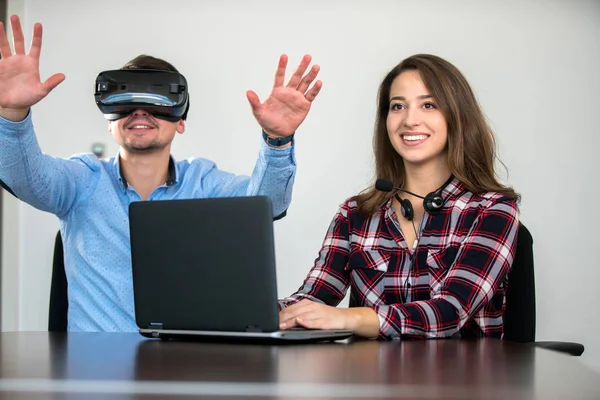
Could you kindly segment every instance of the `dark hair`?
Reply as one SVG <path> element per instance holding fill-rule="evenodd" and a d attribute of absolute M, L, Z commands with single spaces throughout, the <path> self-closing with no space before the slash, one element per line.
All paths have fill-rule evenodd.
<path fill-rule="evenodd" d="M 153 69 L 158 70 L 175 72 L 179 73 L 179 71 L 170 63 L 162 59 L 151 56 L 149 55 L 143 54 L 136 57 L 125 64 L 121 69 Z M 189 96 L 188 92 L 188 103 L 185 111 L 181 118 L 181 119 L 185 121 L 187 117 L 190 105 Z"/>
<path fill-rule="evenodd" d="M 379 86 L 377 112 L 373 142 L 376 176 L 393 182 L 394 186 L 404 187 L 406 178 L 403 160 L 393 147 L 388 136 L 386 122 L 389 111 L 390 92 L 393 81 L 402 73 L 409 70 L 418 71 L 424 83 L 437 103 L 447 122 L 448 138 L 447 146 L 448 154 L 448 166 L 452 174 L 472 193 L 499 192 L 519 201 L 520 197 L 512 188 L 502 185 L 497 178 L 494 165 L 496 158 L 496 144 L 494 135 L 469 84 L 463 74 L 452 64 L 438 56 L 426 54 L 418 54 L 407 58 L 391 70 Z M 361 213 L 368 215 L 374 213 L 393 194 L 379 191 L 372 185 L 358 195 L 357 200 Z"/>
<path fill-rule="evenodd" d="M 150 69 L 161 70 L 166 71 L 179 72 L 172 64 L 162 59 L 157 58 L 146 54 L 143 54 L 136 57 L 125 64 L 121 69 Z"/>

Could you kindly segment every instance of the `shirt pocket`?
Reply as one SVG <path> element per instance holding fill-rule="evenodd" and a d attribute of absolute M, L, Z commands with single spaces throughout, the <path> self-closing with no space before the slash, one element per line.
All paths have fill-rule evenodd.
<path fill-rule="evenodd" d="M 347 264 L 346 268 L 350 270 L 363 269 L 384 272 L 388 271 L 391 255 L 390 251 L 384 251 L 373 248 L 358 248 L 351 251 L 348 264 Z"/>
<path fill-rule="evenodd" d="M 371 248 L 358 248 L 351 251 L 346 269 L 350 272 L 350 277 L 352 290 L 362 293 L 362 297 L 366 298 L 367 303 L 372 304 L 380 304 L 384 302 L 385 298 L 385 279 L 388 269 L 390 261 L 390 252 L 383 251 Z"/>
<path fill-rule="evenodd" d="M 431 295 L 432 297 L 440 292 L 441 286 L 443 281 L 447 275 L 456 258 L 458 251 L 458 245 L 450 245 L 439 250 L 429 251 L 426 259 L 427 269 L 429 276 L 429 284 L 431 291 Z"/>

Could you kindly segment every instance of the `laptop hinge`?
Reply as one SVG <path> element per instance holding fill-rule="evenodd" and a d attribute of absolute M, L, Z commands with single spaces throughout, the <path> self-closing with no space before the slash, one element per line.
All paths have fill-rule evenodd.
<path fill-rule="evenodd" d="M 258 327 L 260 326 L 248 325 L 250 326 L 246 326 L 246 332 L 263 332 L 262 328 Z"/>
<path fill-rule="evenodd" d="M 163 324 L 161 323 L 156 323 L 152 322 L 148 324 L 148 329 L 158 329 L 162 330 L 163 328 Z"/>

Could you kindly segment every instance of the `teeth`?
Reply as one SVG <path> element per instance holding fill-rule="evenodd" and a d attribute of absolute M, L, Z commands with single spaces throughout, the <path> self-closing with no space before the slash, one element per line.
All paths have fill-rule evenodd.
<path fill-rule="evenodd" d="M 427 135 L 403 135 L 403 139 L 408 141 L 412 141 L 425 140 L 427 137 Z"/>
<path fill-rule="evenodd" d="M 146 125 L 136 125 L 132 126 L 132 129 L 150 129 L 150 127 Z"/>

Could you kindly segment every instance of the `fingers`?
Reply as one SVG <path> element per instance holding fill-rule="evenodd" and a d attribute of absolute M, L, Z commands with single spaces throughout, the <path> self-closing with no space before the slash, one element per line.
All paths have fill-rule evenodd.
<path fill-rule="evenodd" d="M 295 319 L 299 325 L 305 328 L 310 329 L 333 329 L 328 319 L 321 317 L 312 318 L 308 317 L 299 317 Z"/>
<path fill-rule="evenodd" d="M 10 18 L 12 29 L 13 39 L 13 43 L 15 55 L 24 55 L 25 53 L 24 37 L 20 22 L 19 17 L 13 14 Z"/>
<path fill-rule="evenodd" d="M 304 307 L 293 316 L 287 316 L 290 317 L 281 321 L 280 325 L 280 329 L 289 329 L 303 324 L 301 321 L 313 320 L 317 318 L 320 318 L 321 314 L 318 309 L 317 311 L 312 307 Z"/>
<path fill-rule="evenodd" d="M 311 310 L 316 303 L 308 299 L 304 299 L 300 301 L 283 309 L 279 314 L 280 324 L 280 329 L 288 329 L 297 326 L 295 319 L 297 316 Z"/>
<path fill-rule="evenodd" d="M 33 33 L 30 50 L 29 54 L 34 57 L 39 59 L 41 51 L 42 43 L 42 25 L 37 22 L 34 26 Z"/>
<path fill-rule="evenodd" d="M 294 88 L 298 87 L 304 74 L 310 63 L 312 58 L 310 55 L 304 55 L 299 65 L 296 70 L 293 74 L 288 83 L 287 87 Z"/>
<path fill-rule="evenodd" d="M 291 318 L 293 319 L 290 319 L 283 321 L 280 322 L 279 329 L 282 330 L 290 329 L 295 327 L 298 326 L 298 325 L 295 318 Z"/>
<path fill-rule="evenodd" d="M 311 329 L 345 329 L 346 323 L 344 320 L 344 312 L 333 307 L 309 300 L 303 300 L 285 309 L 280 312 L 280 329 L 289 329 L 298 326 Z"/>
<path fill-rule="evenodd" d="M 314 65 L 306 76 L 302 79 L 297 88 L 297 90 L 303 93 L 305 92 L 316 77 L 320 69 L 319 65 Z"/>
<path fill-rule="evenodd" d="M 320 91 L 322 87 L 322 81 L 317 81 L 311 89 L 307 92 L 305 96 L 308 101 L 311 102 L 316 98 Z"/>
<path fill-rule="evenodd" d="M 307 92 L 310 86 L 316 78 L 320 70 L 320 65 L 314 65 L 304 77 L 304 75 L 312 59 L 311 55 L 305 54 L 302 59 L 296 70 L 292 75 L 287 85 L 288 88 L 295 89 L 304 94 L 306 99 L 310 102 L 314 101 L 314 100 L 319 93 L 322 87 L 322 81 L 316 81 L 313 87 Z M 282 60 L 284 56 L 280 60 L 280 64 L 276 74 L 275 86 L 282 86 L 285 73 L 285 65 L 282 69 Z M 287 66 L 287 56 L 285 56 L 285 63 Z"/>
<path fill-rule="evenodd" d="M 258 110 L 261 105 L 258 95 L 254 92 L 250 90 L 249 90 L 247 91 L 246 92 L 246 96 L 252 109 L 253 114 L 257 115 L 256 114 Z"/>
<path fill-rule="evenodd" d="M 46 93 L 48 93 L 65 80 L 65 75 L 61 73 L 57 73 L 59 74 L 55 74 L 50 77 L 42 84 Z"/>
<path fill-rule="evenodd" d="M 284 54 L 280 56 L 280 57 L 277 69 L 275 74 L 274 87 L 278 87 L 283 86 L 285 77 L 285 73 L 287 65 L 288 59 L 287 55 Z"/>
<path fill-rule="evenodd" d="M 0 24 L 0 57 L 2 58 L 6 58 L 12 55 L 11 51 L 5 31 L 4 25 L 1 21 Z"/>
<path fill-rule="evenodd" d="M 13 14 L 10 19 L 12 29 L 13 43 L 15 55 L 25 55 L 25 48 L 24 37 L 19 17 Z M 34 26 L 30 52 L 33 57 L 39 58 L 41 52 L 42 38 L 42 25 L 37 22 Z M 4 24 L 0 21 L 0 55 L 3 59 L 13 55 L 6 35 Z"/>

